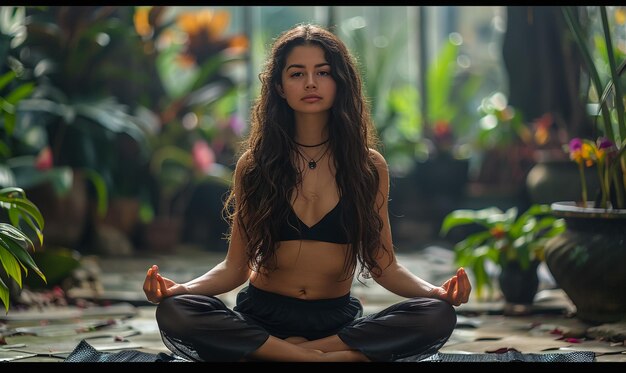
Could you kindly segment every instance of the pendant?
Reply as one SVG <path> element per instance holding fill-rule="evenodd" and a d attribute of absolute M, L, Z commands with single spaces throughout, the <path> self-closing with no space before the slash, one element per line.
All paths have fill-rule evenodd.
<path fill-rule="evenodd" d="M 312 160 L 308 162 L 308 167 L 311 169 L 315 169 L 317 165 L 317 163 L 313 160 Z"/>

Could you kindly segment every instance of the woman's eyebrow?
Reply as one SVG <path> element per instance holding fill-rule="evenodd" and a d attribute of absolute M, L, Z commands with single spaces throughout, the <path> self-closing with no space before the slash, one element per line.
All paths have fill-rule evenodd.
<path fill-rule="evenodd" d="M 287 67 L 285 70 L 289 70 L 291 68 L 305 68 L 305 66 L 301 64 L 292 64 L 288 66 Z M 317 68 L 325 66 L 330 66 L 330 64 L 326 62 L 324 63 L 317 64 L 313 67 Z"/>

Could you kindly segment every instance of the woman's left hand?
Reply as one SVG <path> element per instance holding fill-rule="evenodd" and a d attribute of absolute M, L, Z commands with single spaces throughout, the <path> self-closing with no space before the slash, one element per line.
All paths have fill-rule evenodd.
<path fill-rule="evenodd" d="M 463 268 L 459 268 L 454 276 L 448 280 L 440 287 L 433 289 L 433 295 L 438 298 L 445 300 L 455 306 L 459 306 L 460 304 L 468 302 L 471 291 L 471 286 L 467 274 Z"/>

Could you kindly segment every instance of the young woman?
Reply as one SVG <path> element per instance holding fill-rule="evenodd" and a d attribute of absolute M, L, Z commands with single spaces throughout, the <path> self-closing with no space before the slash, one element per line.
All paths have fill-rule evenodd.
<path fill-rule="evenodd" d="M 224 260 L 202 276 L 182 284 L 161 276 L 156 265 L 149 268 L 143 288 L 148 300 L 158 304 L 156 317 L 165 345 L 179 356 L 198 361 L 391 361 L 433 355 L 448 339 L 457 323 L 454 307 L 468 301 L 471 288 L 467 275 L 462 268 L 441 286 L 435 286 L 413 274 L 395 259 L 388 216 L 389 173 L 385 159 L 375 148 L 375 138 L 355 61 L 341 40 L 332 33 L 316 25 L 299 25 L 278 36 L 260 78 L 262 85 L 260 95 L 253 108 L 250 131 L 235 169 L 233 187 L 225 206 L 231 225 L 228 251 Z M 349 294 L 354 276 L 370 277 L 384 288 L 407 299 L 374 314 L 362 316 L 362 305 Z M 231 310 L 215 296 L 234 289 L 248 281 L 238 294 L 235 307 Z"/>

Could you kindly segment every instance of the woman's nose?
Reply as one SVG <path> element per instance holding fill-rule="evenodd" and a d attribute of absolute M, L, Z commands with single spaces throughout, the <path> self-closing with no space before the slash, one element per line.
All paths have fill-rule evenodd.
<path fill-rule="evenodd" d="M 305 87 L 307 89 L 311 89 L 316 87 L 316 83 L 314 77 L 315 76 L 310 75 L 307 79 Z"/>

